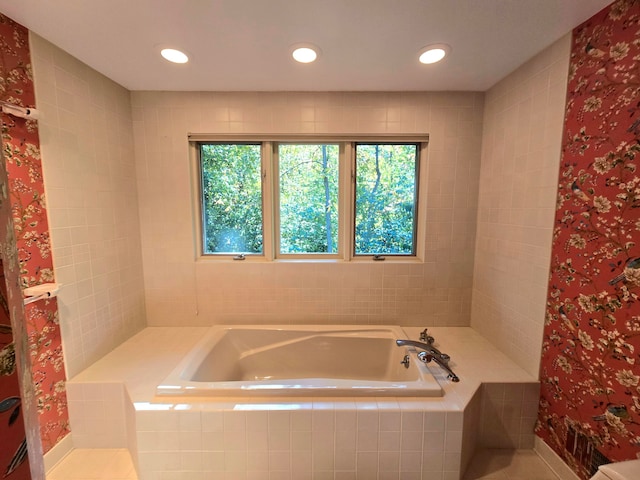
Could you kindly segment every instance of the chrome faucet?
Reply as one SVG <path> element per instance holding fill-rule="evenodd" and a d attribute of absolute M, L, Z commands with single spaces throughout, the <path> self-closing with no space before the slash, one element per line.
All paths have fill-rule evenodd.
<path fill-rule="evenodd" d="M 428 363 L 432 360 L 436 362 L 443 369 L 448 372 L 448 377 L 454 382 L 459 382 L 459 378 L 451 369 L 448 365 L 450 359 L 449 355 L 445 354 L 429 343 L 425 343 L 411 340 L 398 339 L 396 342 L 397 346 L 412 346 L 425 351 L 418 353 L 418 357 L 423 363 Z"/>
<path fill-rule="evenodd" d="M 434 337 L 428 334 L 428 330 L 426 327 L 420 334 L 419 340 L 422 342 L 428 343 L 430 345 L 434 343 L 435 341 Z"/>

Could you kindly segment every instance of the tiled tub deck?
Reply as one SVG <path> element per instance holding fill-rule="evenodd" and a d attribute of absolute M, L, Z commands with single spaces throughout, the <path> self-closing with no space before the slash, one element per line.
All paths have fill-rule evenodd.
<path fill-rule="evenodd" d="M 458 384 L 448 381 L 444 372 L 432 362 L 429 367 L 443 387 L 445 396 L 438 398 L 395 397 L 363 398 L 314 397 L 296 398 L 196 398 L 188 404 L 183 397 L 155 397 L 155 388 L 207 330 L 200 327 L 154 327 L 145 329 L 67 383 L 73 442 L 75 448 L 129 448 L 140 480 L 283 479 L 389 479 L 460 480 L 476 448 L 533 448 L 533 430 L 537 409 L 539 385 L 534 378 L 516 365 L 473 330 L 465 327 L 432 327 L 429 331 L 436 339 L 435 345 L 452 357 L 451 366 L 461 379 Z M 420 329 L 404 327 L 408 336 L 417 340 Z"/>

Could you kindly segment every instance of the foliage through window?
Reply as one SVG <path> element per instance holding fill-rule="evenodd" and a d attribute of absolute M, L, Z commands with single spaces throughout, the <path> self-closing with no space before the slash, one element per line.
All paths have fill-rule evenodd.
<path fill-rule="evenodd" d="M 422 143 L 328 142 L 285 142 L 266 141 L 262 142 L 198 142 L 202 247 L 204 255 L 264 256 L 270 258 L 347 258 L 362 256 L 416 256 L 419 156 Z"/>
<path fill-rule="evenodd" d="M 415 215 L 417 195 L 416 189 L 418 157 L 418 148 L 416 144 L 356 144 L 356 189 L 355 212 L 355 255 L 392 254 L 400 254 L 409 255 L 414 253 L 415 243 L 416 221 Z"/>
<path fill-rule="evenodd" d="M 204 254 L 219 253 L 263 253 L 261 161 L 261 144 L 202 144 L 200 150 L 202 193 L 203 248 Z"/>
<path fill-rule="evenodd" d="M 339 146 L 323 144 L 280 144 L 278 150 L 280 253 L 337 253 L 338 217 Z"/>

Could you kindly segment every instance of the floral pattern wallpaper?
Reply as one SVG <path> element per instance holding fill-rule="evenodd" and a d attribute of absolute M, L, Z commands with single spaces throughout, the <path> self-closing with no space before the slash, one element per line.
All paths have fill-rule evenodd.
<path fill-rule="evenodd" d="M 18 381 L 18 372 L 16 366 L 16 347 L 11 320 L 7 289 L 7 284 L 3 269 L 0 275 L 0 433 L 2 440 L 2 448 L 0 448 L 0 473 L 9 478 L 23 479 L 27 480 L 31 478 L 27 461 L 27 439 L 22 412 L 22 395 Z M 2 256 L 5 256 L 7 241 L 3 237 L 2 242 Z M 9 216 L 4 212 L 3 225 L 13 226 L 8 222 Z M 0 267 L 4 267 L 4 262 L 0 259 Z M 6 203 L 6 197 L 0 200 Z M 1 180 L 6 181 L 6 177 Z"/>
<path fill-rule="evenodd" d="M 554 232 L 541 368 L 542 393 L 537 428 L 538 435 L 561 456 L 582 479 L 590 478 L 599 464 L 636 458 L 640 451 L 640 78 L 640 0 L 619 0 L 574 30 Z"/>
<path fill-rule="evenodd" d="M 6 188 L 0 190 L 0 225 L 6 227 L 0 231 L 0 268 L 0 345 L 0 473 L 10 479 L 28 480 L 32 478 L 27 458 L 29 450 L 25 425 L 25 412 L 31 411 L 31 431 L 35 432 L 31 439 L 35 439 L 35 446 L 40 445 L 38 418 L 34 414 L 33 391 L 29 365 L 22 362 L 29 357 L 24 324 L 24 316 L 19 303 L 22 299 L 21 290 L 19 286 L 17 262 L 17 251 L 13 235 L 7 235 L 13 228 Z M 6 186 L 6 173 L 3 162 L 0 166 L 0 182 Z M 19 372 L 26 372 L 22 382 L 26 384 L 26 392 L 21 391 L 19 381 Z M 15 336 L 13 324 L 17 326 Z M 20 337 L 26 341 L 19 342 Z"/>
<path fill-rule="evenodd" d="M 53 282 L 54 278 L 41 165 L 37 122 L 2 114 L 2 145 L 8 180 L 7 186 L 13 224 L 13 234 L 17 247 L 17 261 L 21 289 L 44 283 Z M 30 303 L 24 307 L 33 381 L 38 410 L 42 445 L 45 453 L 69 433 L 69 427 L 61 337 L 58 316 L 57 300 L 53 298 Z M 35 106 L 35 98 L 28 40 L 28 30 L 5 16 L 0 15 L 0 50 L 2 57 L 0 68 L 0 100 L 21 106 Z"/>

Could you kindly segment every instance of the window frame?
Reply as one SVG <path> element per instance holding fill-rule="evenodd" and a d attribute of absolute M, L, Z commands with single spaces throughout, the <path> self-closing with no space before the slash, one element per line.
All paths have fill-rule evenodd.
<path fill-rule="evenodd" d="M 351 254 L 352 258 L 368 257 L 371 258 L 377 257 L 392 258 L 396 259 L 406 257 L 416 257 L 418 246 L 418 235 L 419 213 L 421 211 L 419 203 L 420 197 L 420 185 L 421 157 L 423 152 L 423 148 L 420 142 L 396 141 L 390 142 L 363 142 L 360 141 L 352 143 L 353 150 L 352 161 L 353 175 L 352 212 L 350 218 L 353 230 L 351 236 L 352 245 Z M 356 212 L 357 194 L 355 185 L 357 180 L 357 153 L 358 145 L 415 145 L 415 157 L 414 173 L 415 185 L 413 199 L 413 203 L 415 210 L 413 214 L 412 237 L 412 253 L 356 253 Z"/>
<path fill-rule="evenodd" d="M 339 141 L 283 141 L 271 142 L 273 175 L 272 187 L 273 191 L 273 210 L 274 214 L 273 223 L 274 242 L 273 247 L 274 258 L 285 260 L 304 260 L 308 259 L 321 260 L 335 260 L 343 258 L 344 245 L 342 231 L 346 213 L 344 202 L 344 193 L 341 187 L 342 181 L 345 174 L 344 169 L 349 162 L 345 160 L 344 152 L 345 142 Z M 339 146 L 338 161 L 338 220 L 337 251 L 334 253 L 323 253 L 319 252 L 303 253 L 284 253 L 280 251 L 281 236 L 280 231 L 280 192 L 279 145 L 323 145 L 335 145 Z"/>
<path fill-rule="evenodd" d="M 417 144 L 415 221 L 414 254 L 383 254 L 378 260 L 397 262 L 424 262 L 426 225 L 427 150 L 429 139 L 428 134 L 368 135 L 292 135 L 188 134 L 191 171 L 192 209 L 194 244 L 194 256 L 196 261 L 219 261 L 242 260 L 253 262 L 291 261 L 368 262 L 375 261 L 374 254 L 355 254 L 355 164 L 356 144 Z M 200 145 L 210 143 L 232 144 L 261 143 L 261 154 L 263 254 L 204 253 L 202 185 Z M 276 150 L 279 144 L 324 144 L 339 144 L 338 227 L 338 251 L 334 253 L 279 253 L 279 180 Z"/>
<path fill-rule="evenodd" d="M 197 143 L 197 152 L 198 188 L 199 216 L 200 246 L 199 251 L 202 256 L 235 256 L 240 254 L 237 252 L 205 252 L 205 236 L 204 226 L 206 222 L 206 209 L 202 208 L 204 204 L 203 182 L 204 183 L 202 156 L 202 146 L 211 145 L 247 145 L 259 147 L 260 157 L 259 173 L 261 180 L 261 190 L 260 199 L 261 205 L 262 235 L 263 239 L 262 244 L 262 252 L 244 252 L 240 255 L 262 257 L 265 253 L 265 240 L 266 234 L 265 230 L 267 225 L 265 218 L 265 195 L 264 168 L 264 147 L 263 143 L 258 141 L 208 142 L 202 142 Z"/>

